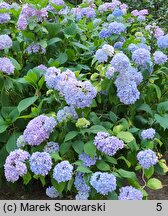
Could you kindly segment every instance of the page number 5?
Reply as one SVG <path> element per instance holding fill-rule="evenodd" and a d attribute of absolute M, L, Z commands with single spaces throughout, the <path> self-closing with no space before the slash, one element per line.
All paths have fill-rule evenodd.
<path fill-rule="evenodd" d="M 156 210 L 158 211 L 162 211 L 162 203 L 157 203 Z"/>

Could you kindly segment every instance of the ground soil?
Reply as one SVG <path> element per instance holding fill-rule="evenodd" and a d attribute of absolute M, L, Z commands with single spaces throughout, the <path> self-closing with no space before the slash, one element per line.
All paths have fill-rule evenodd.
<path fill-rule="evenodd" d="M 22 184 L 18 184 L 12 189 L 10 185 L 3 185 L 0 190 L 0 200 L 51 200 L 45 194 L 45 188 L 42 187 L 38 182 L 34 182 L 34 184 L 30 186 L 24 187 L 23 188 Z M 159 178 L 161 180 L 164 186 L 162 189 L 154 191 L 149 189 L 146 189 L 149 195 L 149 198 L 147 199 L 154 200 L 168 200 L 168 175 L 164 175 L 166 176 L 156 177 Z M 67 195 L 66 199 L 70 200 L 74 199 L 72 195 Z"/>

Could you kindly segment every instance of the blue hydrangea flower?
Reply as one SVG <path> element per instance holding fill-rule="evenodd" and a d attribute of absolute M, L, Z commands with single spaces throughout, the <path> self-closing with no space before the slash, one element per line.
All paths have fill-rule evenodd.
<path fill-rule="evenodd" d="M 115 155 L 118 150 L 124 148 L 124 143 L 123 141 L 118 139 L 118 138 L 114 136 L 110 136 L 108 133 L 102 132 L 98 132 L 94 139 L 94 144 L 97 148 L 97 149 L 106 154 L 110 156 L 111 156 Z"/>
<path fill-rule="evenodd" d="M 35 152 L 35 154 L 34 152 L 30 158 L 30 168 L 33 173 L 37 175 L 41 175 L 44 176 L 48 175 L 48 174 L 52 167 L 52 160 L 50 155 L 48 154 L 50 153 L 42 152 Z"/>
<path fill-rule="evenodd" d="M 123 42 L 119 41 L 120 42 L 116 42 L 114 45 L 114 48 L 117 49 L 121 49 L 123 45 Z"/>
<path fill-rule="evenodd" d="M 142 151 L 141 151 L 137 154 L 137 158 L 139 163 L 144 169 L 148 169 L 152 166 L 156 164 L 158 162 L 158 158 L 155 152 L 154 152 L 150 149 Z"/>
<path fill-rule="evenodd" d="M 58 152 L 59 150 L 59 144 L 55 142 L 51 141 L 52 142 L 48 142 L 46 146 L 44 148 L 44 152 L 46 152 L 50 154 L 51 153 Z"/>
<path fill-rule="evenodd" d="M 129 59 L 124 53 L 120 52 L 120 53 L 115 54 L 113 58 L 110 63 L 112 63 L 110 64 L 114 67 L 115 71 L 120 72 L 125 71 L 130 67 L 130 63 Z"/>
<path fill-rule="evenodd" d="M 107 79 L 111 79 L 114 75 L 115 69 L 114 71 L 114 67 L 108 67 L 106 71 L 106 74 L 105 75 Z"/>
<path fill-rule="evenodd" d="M 128 49 L 132 52 L 134 52 L 137 48 L 138 50 L 138 46 L 135 44 L 131 43 L 130 45 L 129 43 Z"/>
<path fill-rule="evenodd" d="M 157 43 L 158 47 L 162 49 L 164 49 L 168 48 L 168 34 L 163 36 L 162 36 L 158 38 Z"/>
<path fill-rule="evenodd" d="M 28 124 L 25 130 L 24 131 L 23 135 L 24 137 L 24 141 L 30 145 L 35 146 L 35 145 L 39 145 L 45 140 L 49 138 L 50 134 L 51 133 L 53 132 L 55 125 L 56 127 L 56 122 L 54 118 L 53 117 L 49 117 L 44 115 L 41 115 L 31 120 Z"/>
<path fill-rule="evenodd" d="M 153 53 L 154 59 L 155 64 L 160 64 L 158 65 L 164 64 L 167 60 L 167 58 L 168 60 L 167 55 L 160 51 L 155 51 L 154 55 Z"/>
<path fill-rule="evenodd" d="M 45 73 L 45 78 L 46 84 L 48 88 L 54 88 L 52 89 L 56 88 L 57 85 L 59 80 L 59 75 L 61 71 L 58 69 L 54 67 L 50 67 L 49 69 L 48 67 L 46 74 Z"/>
<path fill-rule="evenodd" d="M 2 71 L 2 72 L 7 74 L 10 75 L 14 73 L 14 70 L 15 68 L 13 64 L 9 58 L 3 57 L 1 58 L 0 59 L 0 71 Z"/>
<path fill-rule="evenodd" d="M 12 42 L 11 38 L 7 35 L 0 35 L 0 50 L 4 50 L 3 49 L 12 47 Z"/>
<path fill-rule="evenodd" d="M 73 107 L 71 107 L 65 106 L 65 107 L 57 112 L 57 121 L 60 123 L 64 121 L 66 121 L 72 119 L 77 119 L 78 117 L 78 115 Z"/>
<path fill-rule="evenodd" d="M 63 161 L 59 163 L 58 163 L 55 167 L 53 171 L 53 177 L 58 183 L 63 182 L 69 181 L 72 177 L 73 167 L 69 162 L 70 161 Z"/>
<path fill-rule="evenodd" d="M 97 157 L 92 158 L 88 155 L 85 153 L 83 153 L 79 155 L 79 160 L 82 160 L 84 166 L 89 167 L 93 165 L 95 165 L 97 158 Z"/>
<path fill-rule="evenodd" d="M 116 188 L 116 178 L 113 174 L 109 174 L 105 172 L 104 173 L 100 172 L 95 172 L 97 173 L 93 173 L 90 180 L 90 183 L 95 190 L 99 193 L 103 195 L 107 195 L 110 192 L 114 191 Z"/>
<path fill-rule="evenodd" d="M 109 29 L 105 28 L 104 28 L 100 31 L 99 36 L 99 38 L 107 38 L 111 36 L 111 33 Z"/>
<path fill-rule="evenodd" d="M 93 20 L 93 26 L 97 27 L 101 22 L 102 20 L 97 18 Z"/>
<path fill-rule="evenodd" d="M 25 162 L 25 161 L 29 159 L 30 156 L 28 152 L 26 151 L 20 150 L 22 149 L 19 149 L 12 151 L 6 159 L 4 166 L 5 176 L 8 182 L 16 182 L 19 178 L 21 176 L 25 175 L 27 172 L 27 168 Z"/>
<path fill-rule="evenodd" d="M 89 193 L 90 189 L 90 186 L 87 185 L 84 179 L 84 173 L 78 172 L 75 177 L 74 185 L 75 187 L 78 191 L 79 192 L 85 193 L 83 192 Z"/>
<path fill-rule="evenodd" d="M 101 50 L 103 49 L 98 49 L 95 54 L 95 59 L 98 60 L 99 63 L 102 63 L 107 62 L 108 58 L 107 52 L 106 54 L 105 51 Z"/>
<path fill-rule="evenodd" d="M 142 200 L 143 196 L 142 192 L 140 190 L 136 189 L 131 186 L 127 186 L 120 188 L 120 193 L 118 198 L 120 199 L 118 200 Z"/>
<path fill-rule="evenodd" d="M 119 17 L 123 15 L 123 11 L 120 9 L 115 9 L 112 14 L 114 16 Z"/>
<path fill-rule="evenodd" d="M 141 134 L 142 139 L 153 139 L 155 135 L 156 131 L 154 130 L 156 129 L 150 128 L 149 129 L 143 130 Z"/>
<path fill-rule="evenodd" d="M 25 143 L 23 135 L 20 135 L 17 140 L 16 143 L 17 147 L 19 148 L 23 147 L 28 143 Z"/>
<path fill-rule="evenodd" d="M 122 23 L 120 23 L 115 21 L 111 23 L 110 23 L 108 27 L 109 30 L 112 36 L 112 34 L 117 34 L 118 35 L 122 33 L 123 32 L 125 32 L 126 28 L 124 24 Z"/>
<path fill-rule="evenodd" d="M 144 66 L 148 63 L 150 62 L 150 53 L 147 49 L 141 48 L 139 48 L 135 50 L 132 54 L 132 60 L 139 66 Z"/>
<path fill-rule="evenodd" d="M 138 21 L 141 22 L 145 21 L 146 19 L 146 17 L 142 15 L 139 15 L 137 18 Z"/>
<path fill-rule="evenodd" d="M 80 192 L 75 196 L 75 200 L 88 200 L 89 194 L 88 192 Z"/>
<path fill-rule="evenodd" d="M 46 189 L 46 195 L 51 198 L 57 198 L 59 196 L 59 192 L 52 186 L 47 188 Z"/>

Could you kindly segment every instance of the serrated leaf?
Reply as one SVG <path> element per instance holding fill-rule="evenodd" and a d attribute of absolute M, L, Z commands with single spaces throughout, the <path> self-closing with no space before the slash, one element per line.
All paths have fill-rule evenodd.
<path fill-rule="evenodd" d="M 96 152 L 96 147 L 93 143 L 93 141 L 91 141 L 87 142 L 84 146 L 84 152 L 89 155 L 89 156 L 93 158 L 95 156 Z"/>
<path fill-rule="evenodd" d="M 37 97 L 35 96 L 27 98 L 26 98 L 19 102 L 18 106 L 17 107 L 17 108 L 19 112 L 20 113 L 26 109 L 34 103 L 37 99 Z"/>
<path fill-rule="evenodd" d="M 110 171 L 110 167 L 105 161 L 101 160 L 99 161 L 97 161 L 96 166 L 99 170 L 104 171 Z"/>
<path fill-rule="evenodd" d="M 99 125 L 95 125 L 91 127 L 86 130 L 90 133 L 94 133 L 95 134 L 99 132 L 104 132 L 108 133 L 108 132 L 103 126 Z"/>
<path fill-rule="evenodd" d="M 74 138 L 78 135 L 78 131 L 70 131 L 70 132 L 66 134 L 64 141 L 65 142 L 66 142 L 73 139 Z"/>
<path fill-rule="evenodd" d="M 154 173 L 154 167 L 153 166 L 148 169 L 144 169 L 144 173 L 147 179 L 149 179 Z"/>
<path fill-rule="evenodd" d="M 165 129 L 163 130 L 168 129 L 168 115 L 164 115 L 163 117 L 157 114 L 155 114 L 155 121 L 156 119 L 157 123 L 161 124 L 159 125 Z"/>
<path fill-rule="evenodd" d="M 117 137 L 127 143 L 128 143 L 134 140 L 135 139 L 133 135 L 129 132 L 126 132 L 122 131 L 118 133 L 117 136 Z"/>
<path fill-rule="evenodd" d="M 76 153 L 77 152 L 79 154 L 81 154 L 83 151 L 84 147 L 84 143 L 85 142 L 79 140 L 75 141 L 72 145 L 72 146 Z"/>

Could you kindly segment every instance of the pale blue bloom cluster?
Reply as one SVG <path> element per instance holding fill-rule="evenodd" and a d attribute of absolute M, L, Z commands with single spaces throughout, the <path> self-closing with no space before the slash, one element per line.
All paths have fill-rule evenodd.
<path fill-rule="evenodd" d="M 0 71 L 9 75 L 13 74 L 14 72 L 15 67 L 14 66 L 12 62 L 9 58 L 3 57 L 1 57 L 0 60 Z"/>
<path fill-rule="evenodd" d="M 52 186 L 47 188 L 46 189 L 46 195 L 51 198 L 57 198 L 59 196 L 59 192 L 56 190 L 54 186 Z"/>
<path fill-rule="evenodd" d="M 158 47 L 162 49 L 167 49 L 168 47 L 168 34 L 163 36 L 162 36 L 158 38 L 157 43 Z"/>
<path fill-rule="evenodd" d="M 164 64 L 167 60 L 167 58 L 168 60 L 167 55 L 160 51 L 155 51 L 153 55 L 154 57 L 154 63 L 159 65 Z"/>
<path fill-rule="evenodd" d="M 120 188 L 120 193 L 118 198 L 120 199 L 118 200 L 142 200 L 143 196 L 142 192 L 140 190 L 136 189 L 131 186 L 127 186 Z"/>
<path fill-rule="evenodd" d="M 79 156 L 79 161 L 80 159 L 83 163 L 82 162 L 83 166 L 89 167 L 93 165 L 95 165 L 96 161 L 97 161 L 97 157 L 92 158 L 88 155 L 85 153 L 81 153 Z"/>
<path fill-rule="evenodd" d="M 52 68 L 52 70 L 49 69 L 51 69 L 50 67 L 47 71 L 47 73 L 45 75 L 45 79 L 48 87 L 51 88 L 58 90 L 61 95 L 64 96 L 66 103 L 72 107 L 77 108 L 75 107 L 80 108 L 88 107 L 91 105 L 93 98 L 95 98 L 97 93 L 96 90 L 89 81 L 85 81 L 83 82 L 76 79 L 75 75 L 72 71 L 68 70 L 67 70 L 64 72 L 60 73 L 59 69 Z"/>
<path fill-rule="evenodd" d="M 11 18 L 9 14 L 10 13 L 0 13 L 0 24 L 3 24 L 9 22 Z M 4 9 L 9 10 L 11 9 L 11 5 L 9 5 L 9 4 L 5 2 L 1 2 L 0 5 L 0 9 Z"/>
<path fill-rule="evenodd" d="M 4 35 L 0 35 L 0 50 L 4 50 L 3 49 L 12 47 L 12 42 L 11 38 L 7 35 L 6 34 Z"/>
<path fill-rule="evenodd" d="M 12 151 L 6 159 L 4 167 L 5 172 L 5 176 L 8 182 L 14 182 L 18 180 L 20 176 L 22 176 L 26 174 L 27 172 L 27 168 L 25 162 L 25 161 L 29 159 L 30 156 L 28 152 L 26 151 L 20 150 L 22 149 L 19 149 Z"/>
<path fill-rule="evenodd" d="M 41 46 L 40 43 L 35 43 L 37 44 L 34 43 L 30 45 L 29 45 L 27 49 L 28 54 L 37 53 L 45 54 L 46 53 L 46 49 Z"/>
<path fill-rule="evenodd" d="M 156 132 L 155 129 L 151 128 L 144 130 L 141 132 L 141 135 L 142 139 L 153 139 L 155 135 Z"/>
<path fill-rule="evenodd" d="M 154 152 L 150 149 L 142 151 L 141 151 L 137 154 L 137 158 L 139 163 L 144 169 L 148 169 L 152 166 L 156 164 L 158 162 L 158 158 L 155 152 Z"/>
<path fill-rule="evenodd" d="M 80 172 L 78 172 L 75 177 L 75 179 L 74 183 L 75 187 L 78 191 L 78 193 L 75 198 L 77 199 L 75 200 L 87 200 L 89 196 L 90 188 L 91 187 L 87 185 L 84 179 L 84 174 Z"/>
<path fill-rule="evenodd" d="M 114 67 L 115 71 L 120 72 L 126 71 L 130 66 L 130 61 L 128 57 L 122 52 L 118 52 L 120 53 L 115 54 L 113 58 L 110 63 L 111 63 L 112 67 Z"/>
<path fill-rule="evenodd" d="M 90 183 L 95 190 L 99 193 L 103 195 L 107 195 L 110 192 L 114 191 L 116 188 L 116 177 L 112 174 L 111 174 L 104 172 L 105 173 L 100 172 L 96 172 L 92 174 L 90 181 Z"/>
<path fill-rule="evenodd" d="M 124 148 L 124 143 L 123 141 L 118 139 L 118 138 L 114 136 L 110 136 L 108 133 L 104 132 L 98 132 L 94 139 L 94 144 L 97 148 L 97 149 L 106 154 L 110 156 L 111 156 L 115 155 L 118 150 Z"/>
<path fill-rule="evenodd" d="M 73 166 L 68 162 L 70 161 L 63 161 L 59 163 L 54 167 L 53 173 L 53 177 L 58 183 L 63 182 L 69 181 L 72 177 L 73 171 Z"/>
<path fill-rule="evenodd" d="M 35 152 L 35 154 L 34 152 L 30 158 L 30 168 L 33 173 L 37 175 L 41 175 L 44 176 L 48 175 L 48 174 L 52 167 L 52 160 L 50 155 L 48 154 L 50 153 L 42 152 Z"/>
<path fill-rule="evenodd" d="M 45 144 L 44 151 L 45 152 L 46 152 L 50 154 L 50 153 L 54 153 L 59 151 L 59 144 L 55 142 L 51 141 L 52 142 L 48 142 L 46 146 Z"/>
<path fill-rule="evenodd" d="M 111 79 L 114 75 L 114 71 L 115 73 L 114 67 L 111 67 L 111 66 L 107 68 L 106 73 L 105 75 L 107 79 Z"/>
<path fill-rule="evenodd" d="M 108 61 L 108 57 L 112 57 L 114 53 L 114 49 L 111 45 L 105 44 L 104 44 L 101 49 L 99 49 L 97 50 L 95 55 L 95 59 L 98 60 L 99 63 L 103 63 Z"/>
<path fill-rule="evenodd" d="M 77 119 L 78 117 L 78 115 L 73 107 L 65 106 L 65 107 L 57 112 L 57 121 L 60 123 L 64 121 L 66 121 L 72 119 Z"/>
<path fill-rule="evenodd" d="M 24 136 L 22 135 L 20 135 L 17 140 L 16 143 L 17 147 L 19 148 L 23 147 L 28 143 L 25 143 L 24 138 Z"/>
<path fill-rule="evenodd" d="M 132 54 L 132 60 L 139 66 L 146 66 L 147 64 L 148 63 L 149 63 L 151 59 L 150 58 L 150 53 L 147 49 L 143 48 L 139 48 L 135 50 Z"/>
<path fill-rule="evenodd" d="M 56 122 L 54 118 L 53 117 L 49 117 L 44 115 L 40 115 L 29 122 L 25 130 L 24 131 L 23 135 L 24 137 L 24 141 L 30 145 L 34 146 L 39 145 L 44 141 L 49 138 L 50 134 L 51 133 L 53 132 L 55 125 L 56 127 Z"/>

